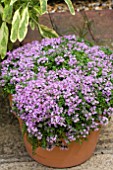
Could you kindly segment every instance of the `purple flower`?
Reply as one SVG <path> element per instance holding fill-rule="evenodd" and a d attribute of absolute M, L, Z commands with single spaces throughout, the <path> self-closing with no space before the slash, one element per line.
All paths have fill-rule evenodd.
<path fill-rule="evenodd" d="M 88 136 L 92 130 L 95 131 L 99 129 L 101 125 L 106 125 L 108 121 L 113 113 L 113 64 L 113 54 L 109 55 L 105 54 L 98 46 L 90 47 L 83 41 L 79 43 L 74 35 L 73 35 L 50 39 L 44 39 L 40 42 L 35 41 L 6 54 L 9 56 L 5 61 L 2 62 L 2 69 L 1 80 L 0 82 L 5 88 L 8 93 L 13 93 L 13 109 L 17 114 L 25 123 L 28 134 L 36 138 L 39 145 L 51 150 L 56 145 L 65 148 L 64 144 L 58 144 L 62 142 L 62 138 L 68 143 L 72 141 L 75 141 Z"/>

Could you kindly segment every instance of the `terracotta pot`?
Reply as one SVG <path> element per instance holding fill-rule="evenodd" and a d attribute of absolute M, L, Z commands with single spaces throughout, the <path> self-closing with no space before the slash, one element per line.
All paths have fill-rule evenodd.
<path fill-rule="evenodd" d="M 92 132 L 88 137 L 88 141 L 85 141 L 81 144 L 74 142 L 73 142 L 69 145 L 69 149 L 67 150 L 60 150 L 60 148 L 56 147 L 51 151 L 49 151 L 45 150 L 40 147 L 36 149 L 35 154 L 32 153 L 32 149 L 31 145 L 28 141 L 26 135 L 24 137 L 24 141 L 26 149 L 29 154 L 33 159 L 42 164 L 50 167 L 61 168 L 65 168 L 75 166 L 80 164 L 84 162 L 90 158 L 94 151 L 98 140 L 99 135 L 99 131 L 95 132 Z"/>
<path fill-rule="evenodd" d="M 84 162 L 90 158 L 94 151 L 99 137 L 100 129 L 99 131 L 91 132 L 92 133 L 88 136 L 88 140 L 87 141 L 83 141 L 83 143 L 81 144 L 74 142 L 73 142 L 69 145 L 69 149 L 67 150 L 60 150 L 60 148 L 59 147 L 55 147 L 52 151 L 48 151 L 43 149 L 40 147 L 37 148 L 34 155 L 32 152 L 32 147 L 30 143 L 29 143 L 27 139 L 27 135 L 25 133 L 24 137 L 24 141 L 26 149 L 29 154 L 33 159 L 42 164 L 50 167 L 61 168 L 65 168 L 75 166 L 80 164 Z M 21 130 L 22 128 L 22 121 L 21 119 L 17 117 L 19 121 L 20 127 Z M 9 97 L 10 99 L 10 105 L 11 103 L 11 97 Z"/>

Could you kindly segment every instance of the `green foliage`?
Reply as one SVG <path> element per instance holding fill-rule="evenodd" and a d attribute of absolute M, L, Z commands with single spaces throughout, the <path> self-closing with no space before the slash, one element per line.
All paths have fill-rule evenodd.
<path fill-rule="evenodd" d="M 16 42 L 16 41 L 18 37 L 19 26 L 20 20 L 20 16 L 19 9 L 17 10 L 16 11 L 14 14 L 12 22 L 12 26 L 10 38 L 13 43 Z"/>
<path fill-rule="evenodd" d="M 84 51 L 80 51 L 74 50 L 72 54 L 74 54 L 76 57 L 77 61 L 78 61 L 80 66 L 82 66 L 87 65 L 87 64 L 90 60 L 86 54 L 85 55 Z"/>
<path fill-rule="evenodd" d="M 58 103 L 59 108 L 60 107 L 63 107 L 65 105 L 65 101 L 63 97 L 64 96 L 60 96 Z"/>
<path fill-rule="evenodd" d="M 62 44 L 60 45 L 61 47 L 61 49 L 57 49 L 56 52 L 51 54 L 52 55 L 46 55 L 46 54 L 44 55 L 48 58 L 48 62 L 42 63 L 41 64 L 42 66 L 47 67 L 48 72 L 50 70 L 54 70 L 54 71 L 58 69 L 58 70 L 62 68 L 66 68 L 68 70 L 70 69 L 69 62 L 69 56 L 66 57 L 64 62 L 63 62 L 58 65 L 57 66 L 55 60 L 58 55 L 62 57 L 63 59 L 64 57 L 64 55 L 67 49 L 68 49 L 67 44 L 68 44 L 68 40 L 62 38 Z M 88 56 L 85 52 L 81 50 L 82 51 L 72 50 L 71 53 L 72 55 L 76 56 L 77 62 L 78 62 L 78 66 L 83 66 L 83 70 L 85 65 L 86 66 L 89 61 L 91 61 Z M 35 73 L 38 73 L 38 69 L 37 71 L 38 66 L 39 66 L 37 62 L 36 62 L 34 66 L 34 69 L 33 69 Z M 45 51 L 49 51 L 47 50 L 51 49 L 51 46 L 50 47 L 49 45 L 45 47 L 41 50 Z M 64 49 L 65 47 L 65 51 Z"/>
<path fill-rule="evenodd" d="M 18 0 L 11 0 L 10 5 L 12 5 Z"/>
<path fill-rule="evenodd" d="M 40 2 L 41 13 L 44 14 L 47 10 L 47 1 L 49 0 L 39 0 Z"/>
<path fill-rule="evenodd" d="M 6 22 L 3 22 L 0 30 L 0 54 L 2 59 L 3 59 L 7 51 L 8 35 L 9 33 L 8 28 Z"/>
<path fill-rule="evenodd" d="M 0 14 L 2 14 L 4 9 L 3 8 L 1 4 L 0 5 Z"/>
<path fill-rule="evenodd" d="M 27 34 L 28 30 L 28 28 L 29 24 L 32 30 L 33 30 L 36 28 L 38 28 L 40 33 L 42 37 L 47 37 L 49 38 L 54 37 L 58 37 L 58 34 L 53 30 L 43 25 L 40 25 L 39 22 L 39 17 L 46 13 L 47 11 L 47 1 L 49 0 L 21 0 L 23 1 L 17 0 L 2 0 L 0 3 L 0 55 L 3 60 L 5 56 L 7 51 L 8 43 L 13 42 L 11 43 L 15 43 L 18 39 L 20 42 L 23 41 Z M 72 14 L 75 14 L 73 6 L 71 0 L 65 0 Z"/>
<path fill-rule="evenodd" d="M 95 44 L 94 43 L 89 41 L 84 38 L 80 37 L 77 37 L 77 41 L 79 42 L 83 42 L 84 41 L 86 45 L 90 46 L 88 47 L 93 47 Z"/>
<path fill-rule="evenodd" d="M 22 135 L 24 136 L 27 131 L 27 127 L 25 123 L 23 121 L 22 124 Z"/>
<path fill-rule="evenodd" d="M 11 23 L 12 14 L 13 10 L 13 6 L 11 4 L 11 6 L 7 4 L 4 9 L 2 18 L 4 19 L 2 20 L 8 23 Z"/>
<path fill-rule="evenodd" d="M 75 12 L 74 8 L 71 1 L 71 0 L 64 0 L 68 6 L 70 10 L 70 11 L 74 16 Z"/>
<path fill-rule="evenodd" d="M 21 16 L 22 14 L 22 16 L 20 20 L 18 34 L 18 38 L 20 42 L 24 39 L 26 35 L 28 30 L 29 20 L 29 16 L 28 7 L 25 7 L 23 10 Z"/>
<path fill-rule="evenodd" d="M 27 138 L 28 142 L 32 145 L 32 154 L 35 154 L 35 150 L 36 150 L 38 146 L 38 142 L 37 138 L 31 135 L 28 135 L 27 133 Z"/>
<path fill-rule="evenodd" d="M 29 22 L 30 26 L 33 31 L 35 30 L 35 24 L 31 19 Z"/>
<path fill-rule="evenodd" d="M 15 89 L 14 85 L 12 85 L 9 83 L 8 82 L 6 87 L 4 87 L 4 92 L 7 94 L 14 94 L 15 93 Z"/>
<path fill-rule="evenodd" d="M 102 47 L 101 50 L 107 55 L 111 55 L 112 53 L 112 51 L 108 48 Z"/>
<path fill-rule="evenodd" d="M 54 37 L 58 37 L 58 34 L 53 30 L 43 25 L 39 24 L 38 25 L 39 31 L 42 36 L 42 37 L 46 38 L 46 37 L 50 38 Z"/>

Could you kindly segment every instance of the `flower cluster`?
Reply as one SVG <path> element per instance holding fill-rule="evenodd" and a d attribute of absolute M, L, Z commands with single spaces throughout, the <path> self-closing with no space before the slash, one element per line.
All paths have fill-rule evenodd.
<path fill-rule="evenodd" d="M 2 62 L 2 79 L 1 84 L 3 85 L 7 92 L 13 93 L 13 108 L 17 113 L 17 114 L 23 121 L 25 126 L 26 132 L 33 144 L 44 148 L 51 149 L 55 146 L 64 146 L 68 144 L 72 141 L 77 141 L 85 139 L 90 133 L 92 131 L 98 130 L 101 126 L 107 124 L 113 112 L 113 63 L 113 55 L 110 50 L 96 46 L 90 47 L 83 41 L 79 42 L 74 35 L 50 39 L 43 39 L 41 43 L 36 41 L 8 53 L 8 59 Z"/>

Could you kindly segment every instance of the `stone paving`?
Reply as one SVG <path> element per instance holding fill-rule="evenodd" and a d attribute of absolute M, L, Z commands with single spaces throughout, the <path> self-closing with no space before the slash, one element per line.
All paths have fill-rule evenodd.
<path fill-rule="evenodd" d="M 18 122 L 13 116 L 10 112 L 9 106 L 7 98 L 0 96 L 0 170 L 52 170 L 56 168 L 49 168 L 39 164 L 30 158 L 25 149 L 21 134 L 19 128 Z M 86 162 L 79 166 L 70 168 L 65 168 L 65 170 L 113 170 L 113 130 L 112 132 L 113 126 L 113 118 L 112 118 L 108 126 L 102 128 L 99 140 L 95 151 L 92 157 Z M 55 170 L 59 170 L 61 169 L 57 169 Z"/>

